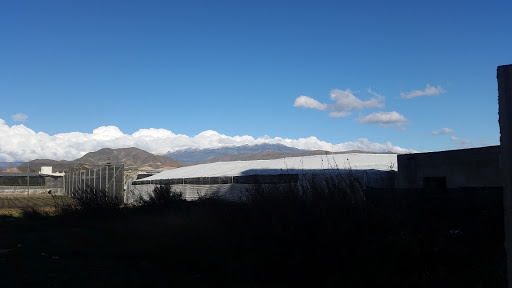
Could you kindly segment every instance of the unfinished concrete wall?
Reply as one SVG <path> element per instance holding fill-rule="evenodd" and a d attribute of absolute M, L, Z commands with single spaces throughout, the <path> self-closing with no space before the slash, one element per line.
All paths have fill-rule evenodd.
<path fill-rule="evenodd" d="M 436 152 L 398 155 L 398 188 L 409 189 L 426 188 L 427 184 L 425 180 L 429 178 L 441 178 L 445 177 L 446 183 L 446 188 L 455 188 L 470 187 L 474 188 L 495 187 L 502 187 L 502 182 L 500 172 L 499 160 L 500 154 L 500 146 L 490 146 L 486 147 Z"/>
<path fill-rule="evenodd" d="M 507 253 L 508 279 L 508 287 L 512 287 L 512 181 L 511 177 L 512 157 L 512 77 L 512 65 L 507 65 L 497 67 L 499 114 L 500 135 L 502 175 L 503 185 L 503 200 L 505 220 L 505 246 Z"/>

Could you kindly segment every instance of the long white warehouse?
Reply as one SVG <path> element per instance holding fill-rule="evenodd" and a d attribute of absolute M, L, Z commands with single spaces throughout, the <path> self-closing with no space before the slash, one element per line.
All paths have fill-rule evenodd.
<path fill-rule="evenodd" d="M 248 185 L 286 183 L 297 181 L 298 177 L 309 176 L 313 174 L 342 173 L 350 172 L 358 177 L 366 186 L 375 187 L 382 187 L 394 184 L 397 168 L 397 154 L 348 153 L 344 154 L 321 155 L 300 157 L 294 157 L 270 160 L 220 162 L 190 166 L 164 171 L 150 177 L 134 181 L 127 196 L 127 202 L 133 201 L 140 195 L 144 196 L 151 192 L 155 185 L 170 184 L 177 191 L 181 191 L 187 199 L 193 199 L 199 196 L 214 193 L 230 198 L 239 196 L 241 191 L 247 191 Z"/>

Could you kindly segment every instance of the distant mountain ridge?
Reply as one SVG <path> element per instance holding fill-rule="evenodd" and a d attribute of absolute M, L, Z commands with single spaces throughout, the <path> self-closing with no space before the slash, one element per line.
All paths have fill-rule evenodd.
<path fill-rule="evenodd" d="M 216 157 L 209 159 L 206 163 L 222 162 L 239 161 L 265 160 L 270 160 L 291 157 L 302 157 L 318 155 L 346 154 L 353 153 L 357 153 L 364 154 L 362 153 L 375 154 L 389 154 L 387 153 L 382 153 L 368 152 L 357 150 L 352 150 L 340 152 L 331 152 L 323 150 L 304 150 L 300 151 L 291 152 L 279 151 L 266 151 L 254 153 L 233 155 Z"/>
<path fill-rule="evenodd" d="M 270 151 L 283 152 L 294 152 L 307 151 L 280 144 L 259 144 L 255 145 L 232 146 L 217 148 L 208 148 L 204 149 L 190 148 L 164 154 L 163 156 L 170 157 L 187 164 L 208 162 L 213 158 L 245 154 L 251 154 Z"/>
<path fill-rule="evenodd" d="M 75 168 L 78 166 L 85 167 L 92 167 L 98 165 L 105 165 L 109 163 L 113 165 L 124 163 L 125 168 L 139 170 L 164 170 L 178 168 L 192 164 L 236 161 L 269 160 L 290 157 L 301 157 L 317 155 L 324 155 L 354 153 L 374 153 L 355 150 L 340 152 L 332 152 L 321 150 L 303 150 L 280 144 L 259 144 L 255 145 L 234 146 L 219 148 L 198 149 L 192 148 L 167 153 L 163 155 L 155 155 L 138 148 L 122 148 L 116 149 L 104 148 L 94 152 L 89 152 L 82 157 L 71 161 L 63 160 L 59 161 L 48 159 L 37 159 L 16 167 L 0 167 L 2 171 L 9 169 L 14 173 L 16 169 L 21 172 L 26 172 L 28 167 L 33 172 L 39 172 L 42 166 L 52 166 L 54 172 L 61 172 Z"/>
<path fill-rule="evenodd" d="M 118 149 L 104 148 L 94 152 L 90 152 L 84 155 L 83 157 L 70 161 L 63 160 L 59 161 L 47 159 L 37 159 L 17 167 L 21 172 L 26 172 L 28 167 L 34 172 L 40 171 L 41 166 L 52 166 L 54 172 L 61 172 L 79 166 L 91 167 L 97 165 L 104 165 L 108 162 L 114 165 L 117 164 L 124 164 L 125 168 L 141 169 L 150 170 L 148 169 L 161 170 L 171 169 L 186 166 L 186 164 L 171 158 L 152 154 L 139 148 L 132 147 L 130 148 L 120 148 Z"/>

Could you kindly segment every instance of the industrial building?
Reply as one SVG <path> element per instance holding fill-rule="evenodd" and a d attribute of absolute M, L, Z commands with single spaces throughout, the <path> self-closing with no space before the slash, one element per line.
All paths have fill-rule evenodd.
<path fill-rule="evenodd" d="M 502 187 L 502 183 L 500 167 L 500 146 L 488 146 L 486 147 L 424 153 L 404 154 L 397 156 L 398 166 L 398 179 L 397 187 L 401 189 L 416 189 L 423 188 L 433 190 L 463 188 L 493 188 Z"/>
<path fill-rule="evenodd" d="M 295 182 L 312 175 L 331 175 L 335 172 L 342 176 L 350 174 L 351 177 L 356 177 L 365 187 L 378 188 L 397 188 L 401 190 L 421 189 L 433 192 L 441 192 L 451 189 L 463 189 L 467 188 L 476 189 L 489 188 L 501 190 L 502 186 L 500 167 L 500 146 L 490 146 L 484 147 L 446 151 L 406 154 L 383 154 L 357 153 L 285 158 L 272 160 L 222 162 L 196 165 L 165 171 L 143 179 L 133 181 L 130 190 L 131 194 L 125 198 L 129 201 L 133 201 L 137 196 L 150 194 L 155 185 L 169 184 L 177 191 L 181 191 L 186 199 L 194 199 L 200 196 L 215 194 L 229 198 L 240 197 L 241 193 L 248 190 L 251 186 L 261 184 L 279 184 Z"/>
<path fill-rule="evenodd" d="M 122 179 L 114 181 L 109 178 L 123 176 L 122 169 L 113 167 L 111 172 L 105 169 L 86 173 L 81 171 L 78 178 L 71 178 L 72 174 L 66 175 L 66 182 L 61 174 L 53 172 L 51 167 L 41 167 L 41 173 L 0 173 L 0 193 L 23 193 L 28 190 L 32 193 L 44 193 L 50 189 L 56 194 L 70 194 L 64 192 L 64 185 L 69 189 L 77 185 L 82 186 L 92 185 L 93 178 L 103 187 L 108 183 L 117 188 L 115 195 L 123 195 L 124 202 L 132 202 L 140 196 L 148 195 L 156 185 L 170 184 L 177 191 L 182 192 L 186 200 L 213 194 L 228 198 L 239 198 L 243 192 L 258 184 L 281 184 L 294 183 L 311 176 L 320 177 L 331 175 L 355 177 L 365 187 L 378 188 L 397 188 L 401 190 L 420 189 L 435 191 L 464 188 L 495 188 L 501 190 L 503 185 L 500 168 L 500 145 L 476 148 L 433 152 L 407 154 L 349 153 L 296 157 L 268 160 L 221 162 L 195 165 L 164 171 L 142 179 L 132 176 L 124 186 Z"/>
<path fill-rule="evenodd" d="M 243 194 L 256 185 L 265 184 L 280 184 L 295 183 L 308 177 L 324 177 L 328 175 L 337 175 L 355 177 L 365 187 L 385 188 L 394 187 L 396 176 L 396 154 L 350 153 L 344 154 L 321 155 L 300 157 L 294 157 L 270 160 L 221 162 L 189 166 L 165 171 L 143 179 L 133 181 L 127 198 L 129 202 L 140 196 L 144 196 L 152 192 L 155 185 L 169 184 L 177 191 L 181 192 L 186 199 L 194 199 L 198 197 L 212 194 L 231 199 L 239 199 Z"/>

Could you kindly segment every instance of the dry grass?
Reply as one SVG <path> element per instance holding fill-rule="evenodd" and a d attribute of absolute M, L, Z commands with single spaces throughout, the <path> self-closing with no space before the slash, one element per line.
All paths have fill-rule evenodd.
<path fill-rule="evenodd" d="M 74 200 L 69 197 L 60 195 L 54 196 L 47 194 L 36 194 L 27 196 L 26 194 L 0 194 L 0 216 L 22 217 L 23 211 L 32 210 L 36 210 L 42 213 L 52 215 L 57 213 L 57 208 L 74 204 Z"/>

